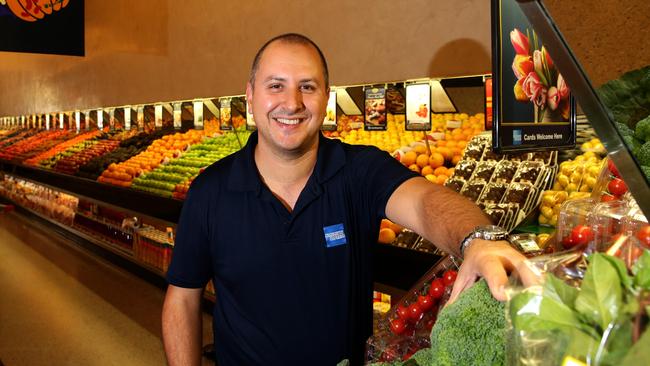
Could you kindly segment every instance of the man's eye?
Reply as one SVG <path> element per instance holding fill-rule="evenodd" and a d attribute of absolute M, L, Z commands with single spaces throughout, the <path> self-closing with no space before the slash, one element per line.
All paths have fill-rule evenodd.
<path fill-rule="evenodd" d="M 281 89 L 282 87 L 282 85 L 280 84 L 269 84 L 268 87 L 270 89 Z"/>
<path fill-rule="evenodd" d="M 303 89 L 301 90 L 308 91 L 310 92 L 315 90 L 315 87 L 312 85 L 304 85 L 300 87 Z"/>

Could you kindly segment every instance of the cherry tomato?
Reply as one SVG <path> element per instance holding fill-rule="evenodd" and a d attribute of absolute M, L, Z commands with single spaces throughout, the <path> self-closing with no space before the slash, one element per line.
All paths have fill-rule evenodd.
<path fill-rule="evenodd" d="M 608 191 L 612 194 L 616 196 L 620 196 L 627 192 L 628 188 L 623 180 L 618 178 L 613 178 L 608 184 Z"/>
<path fill-rule="evenodd" d="M 592 228 L 588 226 L 584 225 L 576 225 L 571 232 L 571 241 L 576 245 L 581 246 L 585 245 L 591 241 L 594 237 L 594 232 Z"/>
<path fill-rule="evenodd" d="M 445 286 L 443 280 L 440 278 L 435 278 L 431 283 L 431 285 L 429 291 L 429 295 L 434 299 L 440 299 L 444 294 L 445 290 Z"/>
<path fill-rule="evenodd" d="M 636 236 L 636 237 L 641 243 L 643 245 L 647 248 L 650 248 L 650 225 L 644 225 L 642 228 L 637 231 Z"/>
<path fill-rule="evenodd" d="M 423 312 L 421 308 L 417 303 L 412 303 L 414 304 L 409 305 L 408 310 L 410 318 L 413 322 L 416 322 L 420 320 L 423 314 Z"/>
<path fill-rule="evenodd" d="M 566 249 L 570 249 L 576 246 L 577 245 L 575 241 L 573 239 L 571 235 L 566 236 L 568 237 L 563 238 L 562 243 L 563 247 Z"/>
<path fill-rule="evenodd" d="M 601 202 L 607 202 L 616 200 L 618 199 L 614 196 L 609 194 L 604 193 L 601 197 Z"/>
<path fill-rule="evenodd" d="M 429 295 L 420 295 L 418 298 L 417 302 L 423 312 L 427 312 L 428 311 L 434 306 L 434 302 L 433 298 Z"/>
<path fill-rule="evenodd" d="M 399 318 L 395 319 L 393 319 L 390 323 L 390 328 L 391 330 L 394 334 L 399 335 L 403 333 L 406 329 L 406 323 L 403 319 Z"/>
<path fill-rule="evenodd" d="M 396 312 L 399 318 L 406 320 L 410 319 L 409 318 L 409 316 L 408 307 L 407 307 L 403 305 L 399 305 Z"/>
<path fill-rule="evenodd" d="M 442 278 L 443 278 L 443 283 L 447 286 L 451 286 L 455 282 L 457 275 L 457 271 L 453 270 L 448 270 L 446 271 L 445 271 Z"/>
<path fill-rule="evenodd" d="M 608 162 L 608 168 L 611 173 L 612 174 L 618 178 L 620 178 L 621 177 L 619 172 L 615 165 L 611 159 L 609 159 Z"/>

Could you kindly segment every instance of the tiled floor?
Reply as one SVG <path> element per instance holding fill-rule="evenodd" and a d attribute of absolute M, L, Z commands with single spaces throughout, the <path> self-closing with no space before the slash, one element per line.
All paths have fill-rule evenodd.
<path fill-rule="evenodd" d="M 122 269 L 111 264 L 35 224 L 18 212 L 0 213 L 0 366 L 31 365 L 165 365 L 165 359 L 161 341 L 160 318 L 164 291 Z M 210 317 L 204 314 L 204 343 L 208 343 L 210 336 Z M 212 364 L 204 359 L 205 366 Z"/>

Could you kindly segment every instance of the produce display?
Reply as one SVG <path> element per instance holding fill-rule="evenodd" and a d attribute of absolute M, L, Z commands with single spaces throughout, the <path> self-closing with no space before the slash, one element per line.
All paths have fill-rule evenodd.
<path fill-rule="evenodd" d="M 133 180 L 131 188 L 137 189 L 161 196 L 183 199 L 187 191 L 185 183 L 190 181 L 201 172 L 204 168 L 241 148 L 241 144 L 245 144 L 250 134 L 249 132 L 240 132 L 236 133 L 228 133 L 204 140 L 204 141 L 191 146 L 177 158 L 171 160 L 167 163 L 161 165 L 149 172 L 141 174 Z"/>
<path fill-rule="evenodd" d="M 77 175 L 90 179 L 95 180 L 112 164 L 116 164 L 124 161 L 141 152 L 149 146 L 154 141 L 174 131 L 169 129 L 157 130 L 149 134 L 142 132 L 133 131 L 130 135 L 126 135 L 124 139 L 120 141 L 119 146 L 114 150 L 108 153 L 93 158 L 79 168 Z"/>
<path fill-rule="evenodd" d="M 28 159 L 23 162 L 24 164 L 33 166 L 37 166 L 44 160 L 52 158 L 56 159 L 59 154 L 63 153 L 69 148 L 78 144 L 82 142 L 99 136 L 102 132 L 98 130 L 88 131 L 90 132 L 81 133 L 42 152 Z"/>
<path fill-rule="evenodd" d="M 34 129 L 24 130 L 17 129 L 13 130 L 2 130 L 3 134 L 0 138 L 0 149 L 11 145 L 17 142 L 28 138 L 39 132 L 38 130 Z"/>
<path fill-rule="evenodd" d="M 11 145 L 4 148 L 0 153 L 0 159 L 22 161 L 42 153 L 74 136 L 74 133 L 66 130 L 57 130 L 55 131 L 42 131 L 36 134 L 30 135 L 29 137 L 25 136 Z"/>
<path fill-rule="evenodd" d="M 461 159 L 455 167 L 453 176 L 446 181 L 445 185 L 478 204 L 492 220 L 496 224 L 510 230 L 522 221 L 538 204 L 541 191 L 550 188 L 557 170 L 557 151 L 510 154 L 497 154 L 491 150 L 491 136 L 480 135 L 473 138 L 468 144 Z"/>
<path fill-rule="evenodd" d="M 166 272 L 170 263 L 173 247 L 173 236 L 170 231 L 166 232 L 161 231 L 151 226 L 144 226 L 137 229 L 135 239 L 133 250 L 135 258 L 146 264 L 151 266 L 163 272 Z"/>
<path fill-rule="evenodd" d="M 650 181 L 650 99 L 648 95 L 650 88 L 650 65 L 640 69 L 627 72 L 618 79 L 607 82 L 598 89 L 598 93 L 601 99 L 611 112 L 615 120 L 615 124 L 625 143 L 636 159 L 648 181 Z"/>
<path fill-rule="evenodd" d="M 164 162 L 178 156 L 191 145 L 201 141 L 203 137 L 203 131 L 197 130 L 190 130 L 184 133 L 177 132 L 173 134 L 165 135 L 159 139 L 155 140 L 146 150 L 120 163 L 113 163 L 98 177 L 97 181 L 104 183 L 125 187 L 130 187 L 134 178 L 142 174 L 150 171 L 154 169 Z"/>

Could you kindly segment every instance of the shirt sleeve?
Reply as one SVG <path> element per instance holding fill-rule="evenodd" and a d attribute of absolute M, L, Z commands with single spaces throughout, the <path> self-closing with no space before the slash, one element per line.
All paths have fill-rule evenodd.
<path fill-rule="evenodd" d="M 363 193 L 369 201 L 369 204 L 375 214 L 379 217 L 386 217 L 385 212 L 387 203 L 393 192 L 404 182 L 409 179 L 421 176 L 403 166 L 399 161 L 386 152 L 372 146 L 369 146 L 360 153 L 355 160 L 355 169 L 357 181 L 361 182 Z"/>
<path fill-rule="evenodd" d="M 212 276 L 211 258 L 209 246 L 208 224 L 209 220 L 209 199 L 202 187 L 193 185 L 190 189 L 183 205 L 177 231 L 171 262 L 167 275 L 167 282 L 172 285 L 187 288 L 203 288 Z"/>

